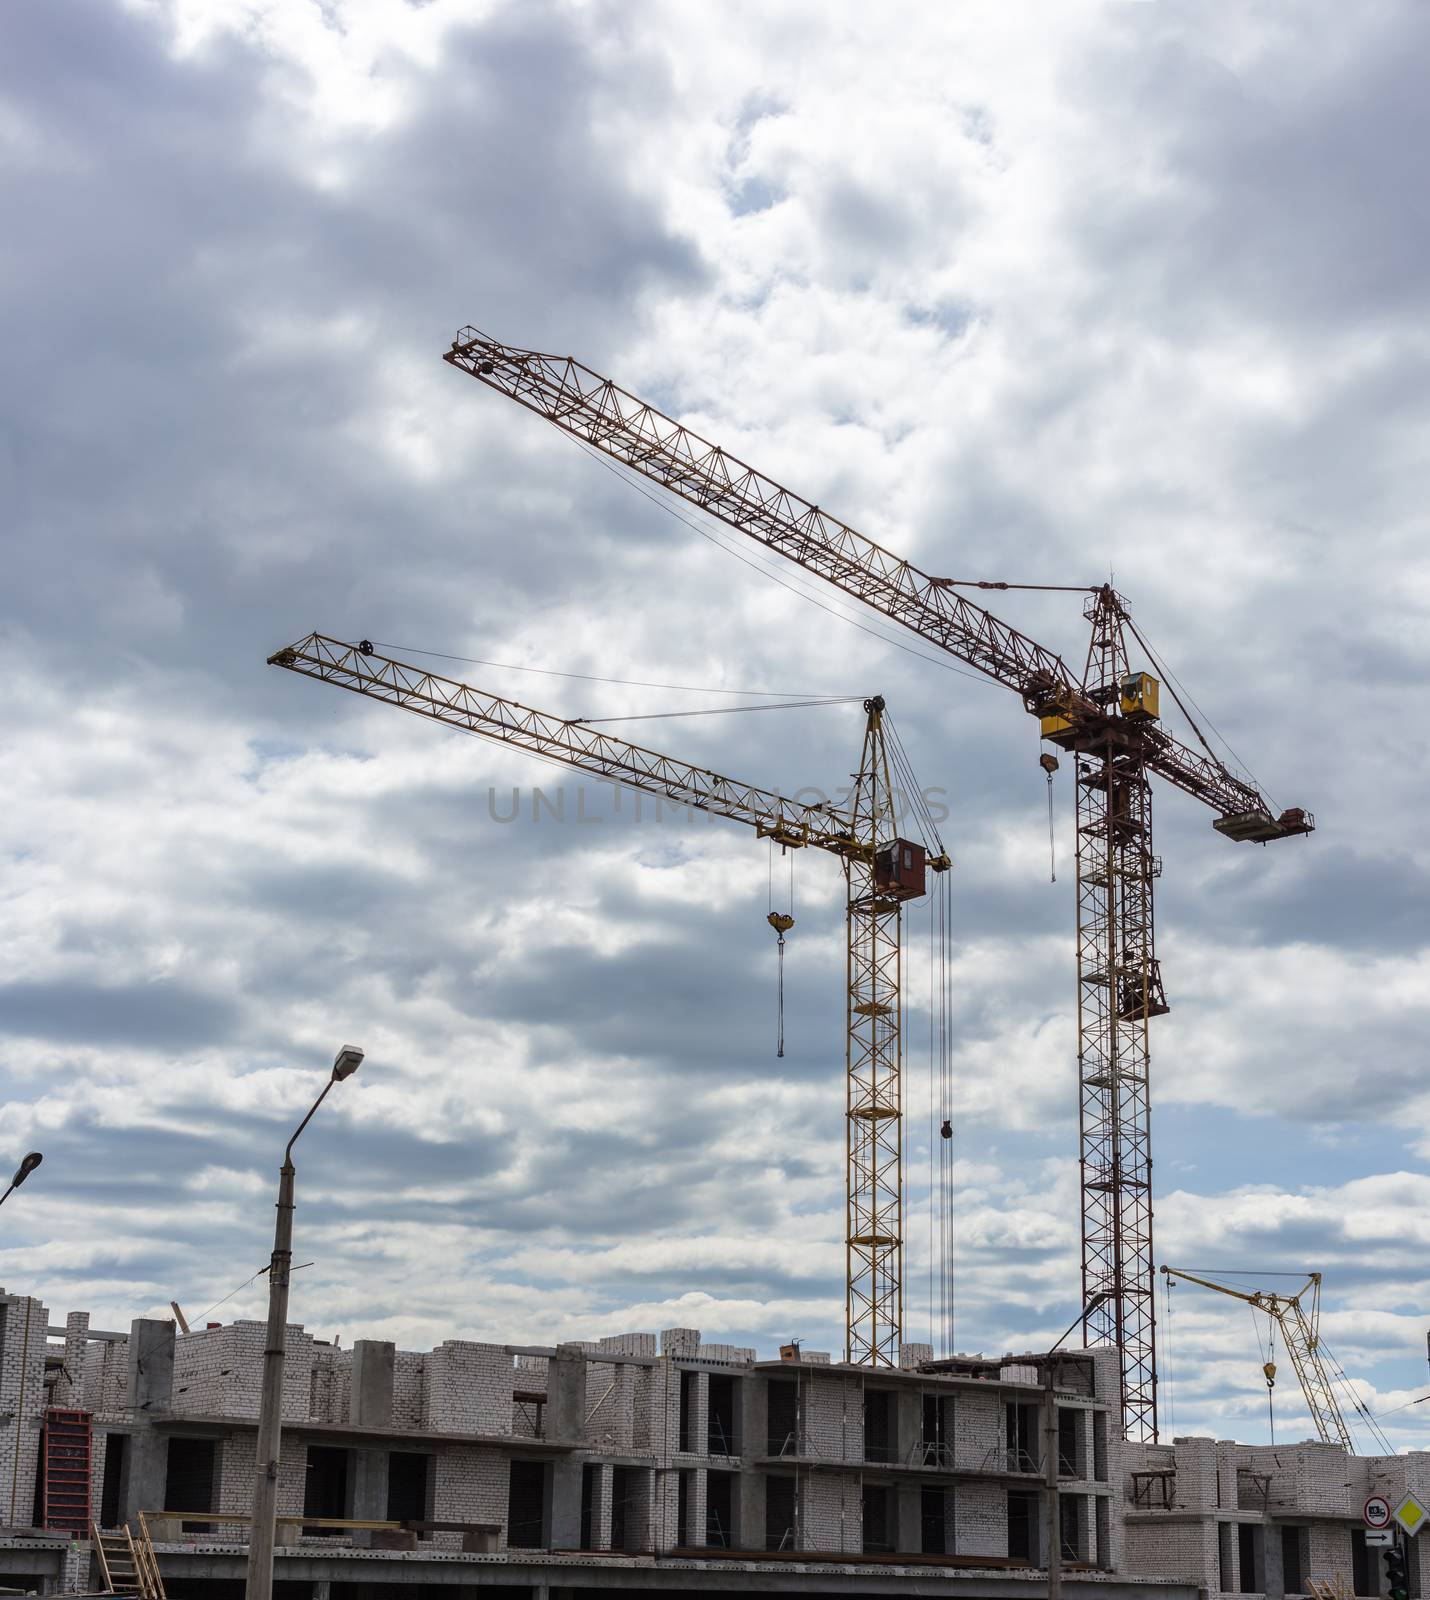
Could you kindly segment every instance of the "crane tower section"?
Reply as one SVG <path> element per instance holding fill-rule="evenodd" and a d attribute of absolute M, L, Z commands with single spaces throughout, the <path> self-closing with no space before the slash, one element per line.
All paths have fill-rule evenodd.
<path fill-rule="evenodd" d="M 1076 751 L 1077 995 L 1084 1344 L 1111 1343 L 1121 1352 L 1125 1428 L 1132 1439 L 1155 1439 L 1157 1430 L 1149 1021 L 1167 1010 L 1154 944 L 1153 883 L 1161 868 L 1152 846 L 1152 809 L 1143 730 L 1156 720 L 1157 684 L 1146 674 L 1129 672 L 1121 601 L 1109 587 L 1091 597 L 1087 608 L 1092 630 L 1082 692 L 1111 713 L 1090 729 L 1053 728 L 1053 741 Z"/>
<path fill-rule="evenodd" d="M 847 1160 L 847 1361 L 898 1368 L 903 1325 L 902 1016 L 901 932 L 904 902 L 924 893 L 924 849 L 897 838 L 897 816 L 883 727 L 884 700 L 877 696 L 866 702 L 867 721 L 860 767 L 851 801 L 856 836 L 891 842 L 863 859 L 845 858 L 848 875 Z"/>

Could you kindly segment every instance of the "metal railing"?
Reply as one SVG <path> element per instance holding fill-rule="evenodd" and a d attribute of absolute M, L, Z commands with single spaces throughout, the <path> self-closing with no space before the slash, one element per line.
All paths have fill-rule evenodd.
<path fill-rule="evenodd" d="M 991 1446 L 984 1455 L 981 1466 L 982 1471 L 999 1471 L 1023 1474 L 1041 1474 L 1043 1470 L 1042 1458 L 1036 1453 L 1020 1445 Z"/>

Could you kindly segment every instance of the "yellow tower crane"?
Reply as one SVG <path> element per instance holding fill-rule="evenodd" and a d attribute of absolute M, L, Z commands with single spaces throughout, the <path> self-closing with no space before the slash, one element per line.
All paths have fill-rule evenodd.
<path fill-rule="evenodd" d="M 1311 1272 L 1305 1285 L 1292 1296 L 1269 1291 L 1249 1291 L 1180 1269 L 1163 1265 L 1160 1270 L 1170 1282 L 1178 1280 L 1196 1284 L 1241 1301 L 1264 1313 L 1279 1325 L 1318 1435 L 1324 1443 L 1339 1443 L 1350 1454 L 1355 1450 L 1322 1356 L 1319 1334 L 1321 1273 Z M 1268 1360 L 1263 1369 L 1269 1389 L 1275 1380 L 1275 1365 Z"/>
<path fill-rule="evenodd" d="M 859 773 L 846 806 L 806 805 L 603 733 L 586 722 L 556 716 L 381 655 L 366 640 L 354 645 L 314 633 L 267 658 L 276 665 L 672 803 L 745 823 L 784 848 L 816 847 L 838 856 L 846 874 L 848 947 L 846 1093 L 846 1361 L 897 1368 L 903 1335 L 903 1244 L 901 963 L 903 907 L 926 893 L 926 870 L 944 873 L 951 864 L 936 838 L 919 843 L 900 836 L 882 696 L 865 700 L 866 723 Z"/>

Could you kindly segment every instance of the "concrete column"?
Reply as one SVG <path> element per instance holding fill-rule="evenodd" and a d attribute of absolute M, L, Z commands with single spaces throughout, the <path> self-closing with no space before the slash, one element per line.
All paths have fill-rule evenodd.
<path fill-rule="evenodd" d="M 894 1460 L 900 1463 L 908 1463 L 913 1459 L 911 1452 L 922 1437 L 923 1421 L 923 1397 L 919 1390 L 907 1384 L 896 1393 L 895 1417 Z"/>
<path fill-rule="evenodd" d="M 392 1342 L 358 1339 L 351 1350 L 349 1422 L 354 1427 L 390 1427 L 392 1418 L 395 1359 L 395 1346 Z"/>
<path fill-rule="evenodd" d="M 1264 1588 L 1262 1592 L 1268 1597 L 1285 1595 L 1285 1582 L 1281 1528 L 1267 1519 L 1263 1522 L 1264 1568 Z"/>
<path fill-rule="evenodd" d="M 696 1375 L 694 1398 L 691 1423 L 691 1445 L 693 1453 L 708 1457 L 709 1373 L 701 1372 Z"/>
<path fill-rule="evenodd" d="M 611 1549 L 613 1485 L 613 1468 L 607 1463 L 597 1465 L 593 1490 L 592 1517 L 592 1535 L 594 1547 L 599 1550 Z"/>
<path fill-rule="evenodd" d="M 382 1448 L 353 1449 L 350 1458 L 347 1504 L 347 1515 L 356 1520 L 387 1520 L 389 1473 L 389 1452 Z M 354 1533 L 358 1543 L 370 1544 L 370 1530 Z"/>
<path fill-rule="evenodd" d="M 552 1440 L 578 1443 L 584 1440 L 587 1407 L 586 1354 L 579 1346 L 572 1344 L 558 1345 L 548 1364 L 548 1382 L 545 1426 Z"/>
<path fill-rule="evenodd" d="M 688 1536 L 694 1532 L 691 1508 L 695 1492 L 695 1472 L 672 1469 L 656 1474 L 657 1549 L 667 1551 L 676 1547 L 678 1541 L 679 1503 L 681 1485 L 684 1481 L 687 1500 Z"/>
<path fill-rule="evenodd" d="M 707 1512 L 706 1489 L 708 1474 L 706 1469 L 701 1468 L 690 1472 L 687 1490 L 687 1543 L 693 1546 L 704 1546 L 707 1541 Z"/>
<path fill-rule="evenodd" d="M 736 1547 L 742 1549 L 763 1550 L 766 1542 L 765 1517 L 766 1510 L 765 1473 L 748 1467 L 736 1475 L 734 1514 L 734 1535 Z"/>
<path fill-rule="evenodd" d="M 120 1521 L 135 1528 L 140 1510 L 162 1510 L 166 1488 L 168 1440 L 153 1425 L 171 1413 L 176 1328 L 173 1320 L 139 1319 L 132 1322 L 128 1344 L 129 1362 L 128 1392 L 134 1429 L 126 1449 L 120 1489 Z"/>
<path fill-rule="evenodd" d="M 896 1486 L 896 1511 L 895 1550 L 902 1553 L 919 1553 L 922 1548 L 922 1496 L 921 1485 L 917 1483 L 901 1483 Z"/>
<path fill-rule="evenodd" d="M 551 1548 L 573 1550 L 579 1548 L 580 1543 L 583 1476 L 583 1463 L 580 1458 L 569 1457 L 553 1461 L 551 1479 L 550 1540 Z"/>
<path fill-rule="evenodd" d="M 764 1376 L 749 1372 L 737 1380 L 736 1413 L 737 1438 L 735 1442 L 736 1453 L 747 1461 L 766 1455 L 768 1451 L 768 1405 L 767 1382 Z"/>

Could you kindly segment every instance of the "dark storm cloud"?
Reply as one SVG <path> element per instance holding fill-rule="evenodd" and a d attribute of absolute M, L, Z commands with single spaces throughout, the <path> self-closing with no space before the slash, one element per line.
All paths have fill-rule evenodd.
<path fill-rule="evenodd" d="M 167 55 L 157 22 L 99 4 L 23 7 L 0 71 L 44 150 L 57 153 L 10 177 L 8 207 L 27 218 L 27 252 L 12 264 L 12 303 L 26 308 L 10 352 L 18 384 L 1 421 L 15 523 L 10 603 L 33 625 L 89 651 L 104 643 L 222 676 L 243 697 L 265 652 L 315 622 L 359 615 L 413 636 L 448 637 L 545 557 L 488 496 L 460 492 L 419 511 L 393 463 L 351 451 L 349 429 L 368 419 L 374 370 L 397 355 L 426 367 L 425 404 L 439 412 L 475 399 L 438 358 L 459 321 L 483 312 L 539 336 L 560 304 L 566 336 L 609 324 L 605 306 L 638 297 L 644 283 L 692 281 L 694 255 L 629 191 L 589 130 L 592 84 L 580 49 L 552 11 L 529 7 L 455 34 L 442 73 L 407 84 L 414 110 L 385 140 L 334 140 L 326 155 L 349 169 L 349 182 L 328 192 L 279 159 L 286 118 L 265 92 L 260 56 L 224 40 L 181 63 Z M 577 578 L 589 564 L 563 528 L 546 530 Z M 490 436 L 476 407 L 464 450 L 479 464 Z"/>
<path fill-rule="evenodd" d="M 228 1000 L 169 983 L 125 987 L 89 985 L 62 981 L 50 983 L 19 983 L 0 985 L 0 1033 L 45 1037 L 60 1041 L 100 1044 L 124 1043 L 177 1049 L 232 1039 L 237 1010 Z"/>
<path fill-rule="evenodd" d="M 1430 233 L 1430 210 L 1417 159 L 1430 131 L 1420 68 L 1430 39 L 1430 21 L 1416 10 L 1388 4 L 1368 7 L 1354 36 L 1337 39 L 1338 70 L 1327 70 L 1325 27 L 1335 27 L 1340 11 L 1318 4 L 1289 19 L 1276 52 L 1278 70 L 1235 71 L 1183 26 L 1152 7 L 1126 8 L 1119 27 L 1137 37 L 1138 48 L 1116 50 L 1120 112 L 1153 132 L 1152 153 L 1166 177 L 1153 198 L 1115 198 L 1081 224 L 1100 231 L 1099 254 L 1123 263 L 1143 286 L 1155 284 L 1203 314 L 1210 304 L 1241 320 L 1250 308 L 1272 322 L 1291 318 L 1312 334 L 1330 324 L 1385 324 L 1423 310 L 1428 288 L 1420 265 Z"/>

